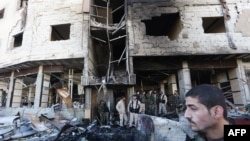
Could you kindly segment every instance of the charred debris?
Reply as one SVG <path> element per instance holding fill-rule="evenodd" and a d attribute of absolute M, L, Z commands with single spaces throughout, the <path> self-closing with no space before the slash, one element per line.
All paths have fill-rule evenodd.
<path fill-rule="evenodd" d="M 97 118 L 90 122 L 90 119 L 79 119 L 75 117 L 68 119 L 61 116 L 61 108 L 59 111 L 57 105 L 51 108 L 52 112 L 39 114 L 41 115 L 30 114 L 26 112 L 19 112 L 15 115 L 11 116 L 0 116 L 0 141 L 10 140 L 31 141 L 102 141 L 150 141 L 154 140 L 161 141 L 167 140 L 172 141 L 188 141 L 194 137 L 195 133 L 191 131 L 186 120 L 182 115 L 182 113 L 177 114 L 172 112 L 165 115 L 152 116 L 144 114 L 140 114 L 138 118 L 138 124 L 134 127 L 130 128 L 126 127 L 119 127 L 119 119 L 111 119 L 108 125 L 102 125 L 98 118 Z M 230 120 L 236 124 L 246 124 L 250 125 L 249 105 L 243 110 L 233 105 L 229 105 L 231 109 L 228 111 Z M 178 134 L 178 136 L 174 135 Z"/>
<path fill-rule="evenodd" d="M 136 137 L 136 141 L 139 139 L 145 141 L 145 137 L 146 138 L 150 139 L 154 132 L 154 128 L 157 128 L 157 123 L 153 123 L 159 121 L 159 119 L 165 121 L 169 122 L 168 119 L 170 117 L 172 122 L 178 122 L 178 115 L 173 113 L 167 114 L 160 117 L 155 117 L 147 115 L 140 115 L 139 118 L 141 122 L 137 127 L 127 128 L 129 127 L 119 127 L 119 119 L 114 119 L 110 120 L 108 125 L 102 125 L 97 118 L 90 122 L 90 119 L 79 119 L 75 117 L 70 119 L 64 118 L 61 114 L 62 109 L 58 108 L 58 105 L 54 105 L 56 106 L 51 107 L 51 112 L 47 113 L 37 114 L 30 114 L 24 111 L 21 111 L 16 114 L 12 116 L 0 116 L 0 141 L 9 140 L 14 140 L 37 141 L 80 141 L 84 140 L 93 141 L 118 141 L 116 140 L 125 141 L 133 141 Z M 174 126 L 171 128 L 175 128 Z"/>

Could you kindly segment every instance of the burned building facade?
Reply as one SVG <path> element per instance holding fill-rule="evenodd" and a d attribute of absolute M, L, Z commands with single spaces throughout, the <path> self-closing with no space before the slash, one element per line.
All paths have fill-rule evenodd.
<path fill-rule="evenodd" d="M 57 89 L 66 87 L 72 101 L 83 103 L 85 118 L 93 118 L 96 114 L 96 106 L 100 100 L 106 100 L 111 111 L 115 111 L 115 105 L 120 96 L 125 95 L 128 99 L 138 90 L 158 89 L 168 94 L 178 90 L 182 99 L 187 91 L 193 86 L 204 83 L 214 84 L 223 90 L 226 98 L 233 103 L 239 105 L 244 105 L 250 102 L 249 84 L 250 62 L 250 49 L 249 45 L 250 41 L 248 16 L 250 11 L 250 1 L 244 0 L 209 0 L 203 1 L 163 0 L 58 0 L 51 1 L 47 0 L 20 0 L 14 1 L 2 0 L 0 6 L 0 87 L 7 92 L 6 101 L 6 107 L 21 107 L 23 99 L 28 101 L 30 107 L 38 108 L 42 107 L 46 108 L 61 102 Z"/>

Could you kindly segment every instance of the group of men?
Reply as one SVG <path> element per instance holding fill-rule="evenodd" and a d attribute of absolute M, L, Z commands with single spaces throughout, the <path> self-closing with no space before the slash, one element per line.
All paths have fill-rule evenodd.
<path fill-rule="evenodd" d="M 118 111 L 119 115 L 120 122 L 120 126 L 124 126 L 128 120 L 127 113 L 129 113 L 129 127 L 135 126 L 137 122 L 138 114 L 145 114 L 157 116 L 163 114 L 167 114 L 167 104 L 168 104 L 172 107 L 168 109 L 174 108 L 174 112 L 177 107 L 177 104 L 179 104 L 179 96 L 176 89 L 175 93 L 169 96 L 169 102 L 167 95 L 166 95 L 161 91 L 157 92 L 156 90 L 149 90 L 148 92 L 144 91 L 141 94 L 138 90 L 132 97 L 127 106 L 125 104 L 125 100 L 126 100 L 125 96 L 123 96 L 116 106 L 116 110 Z"/>
<path fill-rule="evenodd" d="M 185 106 L 186 108 L 184 112 L 184 117 L 188 120 L 190 124 L 190 128 L 194 131 L 198 133 L 195 137 L 193 141 L 207 141 L 205 140 L 214 141 L 224 141 L 224 125 L 230 125 L 227 115 L 227 110 L 226 101 L 224 97 L 223 93 L 219 88 L 209 84 L 201 84 L 189 90 L 185 95 Z M 126 98 L 124 95 L 121 99 L 116 105 L 116 110 L 118 111 L 120 120 L 120 126 L 126 125 L 128 119 L 127 112 L 129 112 L 130 116 L 129 127 L 133 126 L 133 124 L 136 124 L 138 115 L 140 113 L 145 113 L 149 112 L 150 114 L 154 114 L 152 109 L 156 107 L 149 107 L 147 112 L 147 104 L 156 106 L 156 101 L 150 101 L 154 98 L 156 98 L 155 91 L 150 91 L 147 93 L 143 92 L 139 98 L 138 93 L 133 95 L 133 98 L 129 102 L 127 108 L 125 105 Z M 159 110 L 158 112 L 164 111 L 167 103 L 168 98 L 164 98 L 163 93 L 160 93 Z M 143 107 L 145 103 L 145 108 Z"/>
<path fill-rule="evenodd" d="M 159 115 L 166 114 L 169 112 L 178 112 L 179 105 L 181 104 L 181 101 L 177 90 L 175 90 L 173 94 L 165 95 L 162 91 L 150 90 L 148 91 L 143 91 L 141 94 L 138 90 L 137 93 L 138 97 L 139 97 L 141 102 L 143 106 L 142 113 L 145 114 L 157 116 Z"/>
<path fill-rule="evenodd" d="M 137 122 L 138 114 L 142 112 L 141 104 L 140 100 L 136 99 L 138 98 L 137 95 L 133 95 L 131 100 L 129 102 L 127 108 L 125 102 L 126 98 L 127 97 L 123 96 L 116 105 L 116 110 L 118 111 L 119 115 L 120 123 L 119 121 L 120 126 L 126 126 L 128 120 L 127 113 L 129 113 L 129 127 L 135 126 L 136 122 Z"/>

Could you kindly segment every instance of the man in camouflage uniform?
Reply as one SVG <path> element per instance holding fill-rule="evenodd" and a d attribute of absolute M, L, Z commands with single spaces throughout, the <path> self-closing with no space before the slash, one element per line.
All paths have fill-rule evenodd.
<path fill-rule="evenodd" d="M 147 109 L 146 110 L 147 101 L 146 92 L 144 91 L 140 94 L 141 104 L 141 114 L 145 114 Z"/>
<path fill-rule="evenodd" d="M 180 104 L 180 100 L 179 95 L 177 89 L 176 91 L 175 89 L 174 94 L 171 95 L 169 101 L 170 99 L 170 106 L 172 111 L 178 113 L 178 107 Z"/>
<path fill-rule="evenodd" d="M 1 106 L 4 107 L 6 106 L 6 101 L 7 93 L 4 91 L 6 90 L 0 89 L 1 99 Z"/>
<path fill-rule="evenodd" d="M 157 105 L 156 100 L 157 102 L 157 97 L 156 93 L 153 93 L 153 90 L 150 90 L 148 93 L 148 97 L 147 95 L 148 99 L 148 114 L 151 115 L 156 115 L 157 113 Z"/>
<path fill-rule="evenodd" d="M 154 111 L 153 115 L 157 116 L 158 114 L 159 108 L 160 94 L 157 90 L 154 90 L 153 92 L 154 104 L 154 108 L 155 106 Z"/>
<path fill-rule="evenodd" d="M 105 101 L 103 100 L 101 100 L 98 106 L 98 111 L 100 118 L 101 124 L 106 125 L 108 124 L 109 112 L 109 110 Z"/>
<path fill-rule="evenodd" d="M 148 104 L 144 106 L 146 106 L 146 110 L 145 113 L 149 115 L 152 115 L 152 106 L 150 105 L 153 105 L 153 101 L 151 100 L 152 94 L 152 90 L 150 90 L 146 93 L 147 101 L 146 103 Z"/>

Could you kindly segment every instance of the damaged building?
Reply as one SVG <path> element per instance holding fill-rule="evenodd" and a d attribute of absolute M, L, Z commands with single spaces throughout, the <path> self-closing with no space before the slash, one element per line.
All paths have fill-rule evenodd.
<path fill-rule="evenodd" d="M 106 100 L 111 112 L 115 115 L 115 104 L 123 94 L 129 99 L 138 90 L 158 89 L 168 94 L 178 90 L 182 99 L 187 91 L 196 85 L 204 83 L 214 84 L 223 90 L 225 97 L 235 105 L 244 105 L 250 102 L 249 82 L 250 66 L 250 35 L 249 28 L 250 0 L 207 0 L 203 1 L 163 0 L 55 0 L 18 0 L 14 1 L 0 0 L 0 87 L 7 95 L 1 95 L 1 107 L 16 109 L 22 107 L 33 109 L 47 108 L 59 103 L 65 103 L 67 108 L 77 108 L 82 117 L 92 119 L 97 116 L 97 105 L 100 100 Z M 64 91 L 66 95 L 61 94 L 63 88 L 68 88 Z"/>

